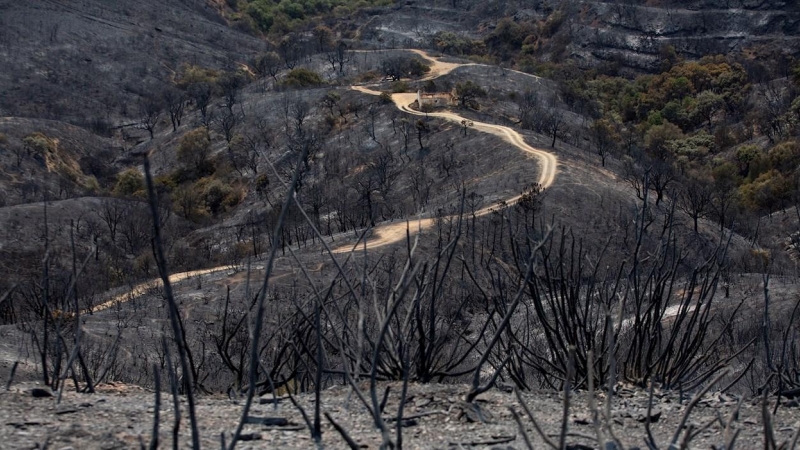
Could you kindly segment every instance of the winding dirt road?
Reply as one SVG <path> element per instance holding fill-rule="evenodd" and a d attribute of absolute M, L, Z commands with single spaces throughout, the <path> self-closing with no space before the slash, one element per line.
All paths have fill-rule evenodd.
<path fill-rule="evenodd" d="M 474 130 L 497 136 L 524 152 L 532 155 L 538 158 L 541 164 L 541 170 L 538 182 L 544 189 L 551 186 L 555 180 L 557 172 L 557 157 L 551 153 L 528 145 L 520 134 L 509 127 L 472 121 L 452 112 L 435 112 L 425 113 L 409 108 L 418 96 L 414 93 L 397 93 L 392 95 L 392 99 L 398 109 L 406 113 L 419 116 L 436 117 L 460 124 L 465 120 L 471 123 Z M 366 242 L 366 246 L 372 249 L 398 242 L 406 238 L 407 223 L 402 221 L 398 222 L 380 224 L 373 229 L 372 235 Z M 478 65 L 471 63 L 464 64 L 443 62 L 421 50 L 411 50 L 430 62 L 431 72 L 422 80 L 428 80 L 437 78 L 447 74 L 460 67 Z M 433 218 L 422 218 L 417 221 L 416 229 L 420 232 L 432 227 L 435 223 Z M 381 95 L 380 91 L 374 90 L 367 86 L 353 86 L 352 89 L 370 95 Z M 493 210 L 494 206 L 489 206 L 476 212 L 475 216 L 482 216 L 488 214 Z M 334 253 L 344 253 L 352 250 L 352 246 L 343 246 L 333 250 Z M 508 204 L 514 204 L 520 199 L 521 194 L 511 198 L 503 199 Z"/>
<path fill-rule="evenodd" d="M 136 285 L 124 293 L 117 295 L 102 303 L 94 306 L 89 310 L 81 312 L 81 314 L 87 314 L 102 311 L 145 294 L 149 290 L 162 287 L 162 283 L 160 278 L 156 278 Z M 226 270 L 231 270 L 231 266 L 221 266 L 205 269 L 196 270 L 172 274 L 169 278 L 170 283 L 176 283 L 191 278 L 219 272 Z M 263 268 L 263 266 L 253 266 L 252 270 L 258 270 Z"/>
<path fill-rule="evenodd" d="M 472 121 L 451 112 L 439 112 L 425 113 L 414 110 L 409 107 L 416 99 L 416 93 L 399 93 L 392 95 L 392 99 L 399 110 L 409 114 L 420 116 L 437 117 L 460 124 L 464 120 L 468 120 L 475 130 L 497 136 L 524 152 L 537 157 L 541 163 L 541 172 L 537 183 L 546 188 L 553 184 L 557 171 L 557 158 L 551 153 L 532 147 L 526 143 L 521 135 L 512 129 L 504 126 Z M 401 221 L 380 224 L 373 229 L 372 236 L 366 240 L 367 247 L 372 249 L 402 241 L 406 236 L 407 223 Z M 149 290 L 161 286 L 161 279 L 154 279 L 139 284 L 123 294 L 117 295 L 102 303 L 93 307 L 92 312 L 102 311 L 145 294 Z M 410 50 L 430 62 L 431 72 L 421 80 L 431 80 L 447 74 L 460 67 L 480 65 L 472 63 L 455 63 L 443 62 L 423 51 L 414 49 Z M 229 265 L 172 274 L 169 278 L 172 284 L 194 277 L 212 274 L 230 269 Z M 421 232 L 434 226 L 434 218 L 422 218 L 417 221 L 416 229 Z M 353 89 L 366 94 L 378 96 L 381 92 L 373 90 L 366 86 L 352 86 Z M 345 253 L 352 250 L 352 245 L 346 245 L 333 249 L 333 253 Z M 489 206 L 476 212 L 475 216 L 482 216 L 490 213 L 494 207 Z M 505 199 L 506 204 L 513 204 L 518 201 L 521 195 Z"/>

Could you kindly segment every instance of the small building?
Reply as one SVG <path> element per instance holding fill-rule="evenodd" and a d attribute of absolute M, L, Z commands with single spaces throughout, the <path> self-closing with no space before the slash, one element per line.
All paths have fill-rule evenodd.
<path fill-rule="evenodd" d="M 430 107 L 435 107 L 458 106 L 458 100 L 454 89 L 450 92 L 424 93 L 418 90 L 417 95 L 417 108 Z"/>

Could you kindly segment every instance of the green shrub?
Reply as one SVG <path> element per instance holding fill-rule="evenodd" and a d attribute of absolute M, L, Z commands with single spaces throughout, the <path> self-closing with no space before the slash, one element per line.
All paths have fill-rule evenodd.
<path fill-rule="evenodd" d="M 143 175 L 136 168 L 129 168 L 117 176 L 117 181 L 112 191 L 115 196 L 122 197 L 128 197 L 142 195 L 144 194 L 145 183 Z"/>
<path fill-rule="evenodd" d="M 188 185 L 177 188 L 172 195 L 172 204 L 186 219 L 195 220 L 199 218 L 205 214 L 205 211 L 200 211 L 200 195 L 194 185 Z"/>
<path fill-rule="evenodd" d="M 180 67 L 176 82 L 177 86 L 184 89 L 188 88 L 190 85 L 202 83 L 215 84 L 220 76 L 219 72 L 215 70 L 189 64 L 185 64 Z"/>
<path fill-rule="evenodd" d="M 297 3 L 285 0 L 280 3 L 280 10 L 290 18 L 293 19 L 303 19 L 305 16 L 305 11 L 303 6 Z"/>
<path fill-rule="evenodd" d="M 469 80 L 456 84 L 456 93 L 462 106 L 469 106 L 477 109 L 477 98 L 486 97 L 487 93 L 481 86 Z"/>
<path fill-rule="evenodd" d="M 772 148 L 769 152 L 768 156 L 771 166 L 783 172 L 788 172 L 797 168 L 800 167 L 800 144 L 794 140 L 781 143 Z"/>
<path fill-rule="evenodd" d="M 241 193 L 232 187 L 213 177 L 207 177 L 199 180 L 193 186 L 194 193 L 199 197 L 208 212 L 213 215 L 217 215 L 225 212 L 239 204 L 241 200 Z"/>
<path fill-rule="evenodd" d="M 201 127 L 187 133 L 181 137 L 177 151 L 177 156 L 178 160 L 186 170 L 193 171 L 198 178 L 213 172 L 213 167 L 209 159 L 211 148 L 210 138 L 208 132 L 205 128 Z"/>
<path fill-rule="evenodd" d="M 274 23 L 274 15 L 271 10 L 266 4 L 259 2 L 249 3 L 246 9 L 247 14 L 254 22 L 259 29 L 264 32 L 268 32 Z"/>
<path fill-rule="evenodd" d="M 23 142 L 28 152 L 34 155 L 45 156 L 49 153 L 55 152 L 57 145 L 55 141 L 41 133 L 37 132 L 23 138 Z"/>
<path fill-rule="evenodd" d="M 336 116 L 326 115 L 324 120 L 328 130 L 332 130 L 333 129 L 338 125 L 339 121 Z"/>
<path fill-rule="evenodd" d="M 683 139 L 684 136 L 679 127 L 667 121 L 663 121 L 662 124 L 651 127 L 645 134 L 645 149 L 653 155 L 668 155 L 671 148 L 672 141 Z"/>
<path fill-rule="evenodd" d="M 242 0 L 245 6 L 240 9 L 254 24 L 261 32 L 276 34 L 284 33 L 308 24 L 313 18 L 322 15 L 340 17 L 345 17 L 349 15 L 355 10 L 377 5 L 390 5 L 392 0 Z"/>
<path fill-rule="evenodd" d="M 486 53 L 486 45 L 481 41 L 477 40 L 473 40 L 459 36 L 451 32 L 437 32 L 433 37 L 433 44 L 436 49 L 444 53 L 459 55 L 482 55 Z"/>
<path fill-rule="evenodd" d="M 177 187 L 177 183 L 172 175 L 161 175 L 154 177 L 153 181 L 156 189 L 163 192 L 171 192 Z"/>
<path fill-rule="evenodd" d="M 402 81 L 396 81 L 391 84 L 391 89 L 392 93 L 402 93 L 409 92 L 411 88 L 409 86 L 407 82 L 400 80 Z"/>
<path fill-rule="evenodd" d="M 323 84 L 323 80 L 319 74 L 311 70 L 304 68 L 296 68 L 289 72 L 281 83 L 285 86 L 295 88 L 300 88 L 318 86 Z"/>
<path fill-rule="evenodd" d="M 380 101 L 385 104 L 389 104 L 393 103 L 392 95 L 388 92 L 382 92 L 379 97 Z"/>
<path fill-rule="evenodd" d="M 418 57 L 395 56 L 386 59 L 381 62 L 380 67 L 382 73 L 393 81 L 398 81 L 402 78 L 417 77 L 429 72 L 431 67 Z"/>
<path fill-rule="evenodd" d="M 84 179 L 83 185 L 87 192 L 93 194 L 100 192 L 101 189 L 98 181 L 95 176 L 89 176 Z"/>
<path fill-rule="evenodd" d="M 334 16 L 335 17 L 340 18 L 348 16 L 352 13 L 351 9 L 345 6 L 340 5 L 333 8 L 332 12 Z"/>
<path fill-rule="evenodd" d="M 380 79 L 381 75 L 375 71 L 369 71 L 357 75 L 356 80 L 355 78 L 356 83 L 363 83 L 375 81 Z"/>
<path fill-rule="evenodd" d="M 548 17 L 540 26 L 540 33 L 545 37 L 550 37 L 554 35 L 558 30 L 563 23 L 565 18 L 564 12 L 560 10 L 556 10 L 551 14 Z"/>
<path fill-rule="evenodd" d="M 778 208 L 783 207 L 790 201 L 792 193 L 797 189 L 796 182 L 793 180 L 784 176 L 776 170 L 772 170 L 763 173 L 751 182 L 742 185 L 739 189 L 739 193 L 742 199 L 743 204 L 752 210 L 765 212 L 774 210 Z"/>
<path fill-rule="evenodd" d="M 152 252 L 144 252 L 134 259 L 133 265 L 133 269 L 142 276 L 149 276 L 156 267 L 156 263 Z"/>
<path fill-rule="evenodd" d="M 260 27 L 250 15 L 238 13 L 231 16 L 232 23 L 232 27 L 237 30 L 247 34 L 256 34 Z"/>

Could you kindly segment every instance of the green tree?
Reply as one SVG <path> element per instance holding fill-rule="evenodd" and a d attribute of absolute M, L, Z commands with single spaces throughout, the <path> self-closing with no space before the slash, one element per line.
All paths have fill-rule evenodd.
<path fill-rule="evenodd" d="M 768 157 L 770 166 L 784 173 L 788 173 L 797 170 L 800 166 L 800 145 L 797 141 L 792 140 L 781 143 L 769 150 Z"/>
<path fill-rule="evenodd" d="M 130 168 L 121 173 L 117 178 L 117 181 L 112 191 L 115 196 L 122 197 L 129 197 L 143 194 L 145 185 L 143 176 L 136 168 Z"/>
<path fill-rule="evenodd" d="M 486 91 L 480 86 L 470 80 L 468 80 L 463 83 L 458 83 L 456 86 L 456 94 L 460 102 L 461 106 L 475 105 L 477 98 L 481 98 L 487 95 Z"/>
<path fill-rule="evenodd" d="M 246 13 L 250 16 L 258 27 L 263 32 L 268 32 L 272 26 L 275 20 L 274 15 L 270 7 L 264 1 L 256 1 L 249 4 L 246 9 Z"/>
<path fill-rule="evenodd" d="M 186 169 L 195 171 L 195 175 L 199 177 L 211 170 L 209 158 L 211 150 L 211 144 L 208 132 L 205 128 L 197 128 L 184 135 L 180 140 L 177 152 L 178 160 L 183 164 Z"/>
<path fill-rule="evenodd" d="M 328 91 L 322 99 L 320 103 L 328 109 L 331 117 L 335 116 L 334 112 L 334 108 L 338 107 L 341 97 L 339 93 L 335 91 Z"/>
<path fill-rule="evenodd" d="M 667 71 L 671 69 L 675 64 L 679 62 L 680 58 L 675 49 L 674 46 L 664 44 L 659 49 L 659 59 L 660 67 L 662 71 Z"/>
<path fill-rule="evenodd" d="M 760 175 L 754 180 L 741 186 L 739 190 L 744 205 L 753 210 L 761 212 L 770 212 L 785 207 L 791 198 L 792 193 L 796 191 L 796 184 L 793 179 L 784 176 L 776 170 L 771 170 Z"/>
<path fill-rule="evenodd" d="M 323 25 L 319 25 L 312 30 L 315 42 L 318 48 L 318 51 L 322 52 L 326 51 L 332 47 L 335 35 L 333 31 L 329 28 Z"/>
<path fill-rule="evenodd" d="M 381 69 L 382 73 L 393 81 L 401 80 L 401 78 L 416 77 L 420 76 L 430 71 L 430 67 L 423 62 L 418 58 L 414 58 L 399 56 L 397 57 L 389 58 L 381 62 Z"/>
<path fill-rule="evenodd" d="M 673 124 L 667 121 L 663 121 L 662 125 L 657 125 L 650 128 L 645 135 L 645 148 L 650 154 L 658 159 L 663 160 L 667 159 L 670 155 L 670 142 L 683 138 L 683 134 L 680 128 Z"/>
<path fill-rule="evenodd" d="M 196 182 L 194 185 L 195 192 L 198 193 L 207 211 L 214 216 L 224 212 L 237 205 L 241 199 L 237 190 L 219 180 L 212 177 L 206 177 Z"/>
<path fill-rule="evenodd" d="M 194 187 L 190 185 L 177 188 L 172 195 L 172 200 L 173 204 L 182 214 L 186 219 L 195 220 L 199 217 L 200 196 Z"/>
<path fill-rule="evenodd" d="M 696 118 L 706 123 L 709 130 L 711 130 L 713 125 L 712 120 L 717 112 L 724 107 L 725 103 L 722 96 L 709 90 L 706 90 L 699 93 L 696 97 L 693 114 Z"/>
<path fill-rule="evenodd" d="M 279 55 L 275 52 L 266 52 L 258 55 L 253 62 L 254 71 L 261 77 L 271 76 L 277 83 L 277 75 L 280 71 L 282 66 L 282 61 Z"/>
<path fill-rule="evenodd" d="M 611 120 L 604 118 L 595 121 L 590 128 L 592 140 L 595 146 L 596 153 L 601 157 L 601 164 L 604 168 L 607 156 L 616 148 L 621 139 L 616 126 Z"/>
<path fill-rule="evenodd" d="M 749 174 L 751 165 L 759 155 L 759 150 L 757 146 L 753 145 L 745 145 L 738 148 L 735 154 L 735 159 L 738 165 L 739 171 L 739 176 L 745 177 Z"/>

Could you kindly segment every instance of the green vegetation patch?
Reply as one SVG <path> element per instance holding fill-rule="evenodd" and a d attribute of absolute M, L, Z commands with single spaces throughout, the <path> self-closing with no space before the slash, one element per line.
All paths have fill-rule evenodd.
<path fill-rule="evenodd" d="M 75 156 L 64 150 L 59 147 L 59 139 L 49 137 L 38 131 L 27 136 L 22 140 L 26 154 L 31 157 L 39 164 L 45 167 L 48 172 L 56 173 L 68 180 L 76 185 L 80 186 L 86 190 L 92 192 L 98 190 L 98 181 L 92 176 L 88 176 L 83 173 L 80 165 Z"/>
<path fill-rule="evenodd" d="M 319 86 L 325 83 L 324 82 L 319 74 L 311 70 L 304 68 L 297 68 L 290 71 L 282 81 L 282 84 L 287 87 L 299 88 Z"/>
<path fill-rule="evenodd" d="M 220 76 L 219 72 L 215 70 L 189 64 L 184 64 L 180 68 L 175 81 L 177 86 L 184 89 L 196 84 L 202 83 L 215 84 L 218 80 Z"/>
<path fill-rule="evenodd" d="M 117 178 L 117 181 L 113 189 L 113 195 L 120 197 L 132 197 L 134 196 L 145 197 L 145 180 L 142 174 L 137 169 L 131 168 L 119 174 Z"/>
<path fill-rule="evenodd" d="M 269 0 L 245 0 L 239 2 L 237 9 L 252 22 L 253 27 L 264 33 L 281 33 L 295 29 L 318 17 L 334 15 L 338 17 L 344 16 L 360 9 L 377 6 L 388 6 L 392 4 L 393 0 L 283 0 L 279 1 Z M 240 15 L 237 19 L 244 19 Z"/>

